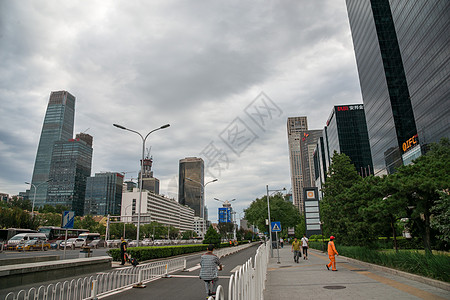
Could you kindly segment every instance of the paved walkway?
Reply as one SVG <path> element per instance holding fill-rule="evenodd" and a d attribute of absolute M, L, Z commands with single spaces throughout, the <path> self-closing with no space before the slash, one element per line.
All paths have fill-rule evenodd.
<path fill-rule="evenodd" d="M 336 257 L 338 272 L 328 271 L 325 265 L 329 262 L 328 256 L 321 252 L 310 249 L 308 260 L 301 258 L 298 264 L 294 262 L 290 247 L 285 247 L 279 250 L 279 264 L 276 248 L 273 253 L 274 257 L 269 259 L 266 289 L 264 293 L 264 299 L 268 300 L 301 299 L 312 299 L 316 300 L 323 299 L 412 299 L 450 299 L 450 284 L 446 284 L 447 290 L 400 276 L 391 274 L 383 270 L 340 257 Z M 339 244 L 336 248 L 339 252 Z"/>

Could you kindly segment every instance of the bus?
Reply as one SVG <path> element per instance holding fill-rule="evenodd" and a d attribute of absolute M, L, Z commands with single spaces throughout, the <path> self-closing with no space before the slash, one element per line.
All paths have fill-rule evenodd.
<path fill-rule="evenodd" d="M 50 226 L 43 226 L 45 227 L 40 227 L 38 231 L 42 233 L 46 234 L 47 238 L 50 242 L 53 242 L 57 240 L 64 240 L 65 238 L 66 230 L 65 228 Z M 80 234 L 87 233 L 89 232 L 89 230 L 83 229 L 67 229 L 67 238 L 78 238 Z"/>
<path fill-rule="evenodd" d="M 14 236 L 21 233 L 36 233 L 39 231 L 29 229 L 13 228 L 9 228 L 7 229 L 0 229 L 0 242 L 5 242 L 12 238 Z"/>

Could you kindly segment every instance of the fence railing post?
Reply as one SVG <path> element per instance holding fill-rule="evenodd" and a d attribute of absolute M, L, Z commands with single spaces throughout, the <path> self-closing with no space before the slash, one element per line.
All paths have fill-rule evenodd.
<path fill-rule="evenodd" d="M 143 284 L 142 275 L 143 270 L 141 269 L 143 268 L 139 269 L 138 274 L 138 283 L 133 285 L 133 288 L 143 288 L 147 287 Z"/>
<path fill-rule="evenodd" d="M 98 288 L 98 282 L 97 280 L 93 280 L 92 282 L 91 289 L 91 297 L 93 300 L 97 300 Z"/>

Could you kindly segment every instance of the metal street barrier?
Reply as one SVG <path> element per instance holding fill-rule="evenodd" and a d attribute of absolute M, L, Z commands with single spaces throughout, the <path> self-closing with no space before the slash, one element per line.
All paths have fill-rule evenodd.
<path fill-rule="evenodd" d="M 143 283 L 152 281 L 158 279 L 185 268 L 185 258 L 178 258 L 169 260 L 142 264 L 135 267 L 128 267 L 118 270 L 106 273 L 101 273 L 93 276 L 75 279 L 68 281 L 60 282 L 26 290 L 21 290 L 17 293 L 11 292 L 6 295 L 5 300 L 65 300 L 69 299 L 74 300 L 95 299 L 99 296 L 118 290 L 135 285 L 139 286 Z"/>
<path fill-rule="evenodd" d="M 254 260 L 251 258 L 236 271 L 230 278 L 228 290 L 228 300 L 259 300 L 263 299 L 263 293 L 265 286 L 269 256 L 269 246 L 267 241 L 266 243 L 261 245 L 257 250 Z M 219 285 L 216 291 L 216 299 L 224 299 L 223 288 Z"/>
<path fill-rule="evenodd" d="M 170 277 L 169 274 L 178 271 L 186 269 L 186 258 L 178 258 L 163 261 L 141 264 L 135 267 L 128 267 L 118 270 L 106 273 L 101 273 L 93 276 L 75 279 L 45 286 L 41 286 L 27 290 L 21 290 L 17 293 L 11 292 L 6 295 L 5 300 L 65 300 L 69 299 L 74 300 L 97 299 L 97 296 L 101 296 L 131 286 L 141 286 L 145 283 L 164 277 Z M 239 246 L 220 249 L 216 250 L 216 255 L 223 257 L 252 246 L 254 244 L 245 244 Z"/>

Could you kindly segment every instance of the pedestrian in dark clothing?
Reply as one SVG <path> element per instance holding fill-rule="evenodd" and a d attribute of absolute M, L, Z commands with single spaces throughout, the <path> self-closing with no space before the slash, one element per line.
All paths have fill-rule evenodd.
<path fill-rule="evenodd" d="M 127 247 L 127 242 L 123 239 L 125 238 L 121 237 L 120 251 L 121 261 L 121 265 L 124 265 L 127 259 L 127 253 L 126 255 Z"/>

